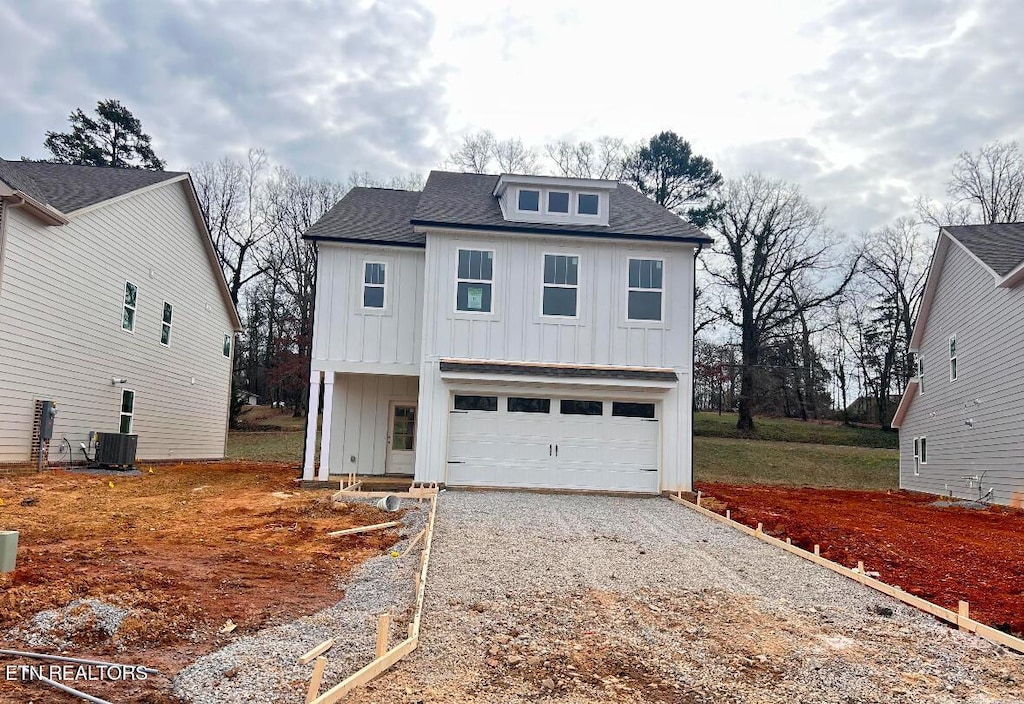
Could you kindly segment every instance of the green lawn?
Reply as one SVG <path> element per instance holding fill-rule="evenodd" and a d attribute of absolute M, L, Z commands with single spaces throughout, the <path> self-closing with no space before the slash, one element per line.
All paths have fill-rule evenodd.
<path fill-rule="evenodd" d="M 246 432 L 232 431 L 228 433 L 227 448 L 227 458 L 234 460 L 267 461 L 301 464 L 305 433 L 294 431 Z"/>
<path fill-rule="evenodd" d="M 850 427 L 837 424 L 808 422 L 793 419 L 754 417 L 756 439 L 774 441 L 893 449 L 898 448 L 898 436 L 896 432 L 874 428 Z M 717 413 L 703 412 L 695 414 L 693 433 L 697 436 L 729 438 L 748 438 L 736 430 L 737 414 L 724 412 L 720 417 Z"/>
<path fill-rule="evenodd" d="M 898 450 L 834 445 L 709 437 L 694 437 L 694 481 L 745 484 L 778 484 L 799 486 L 838 487 L 860 489 L 892 489 L 898 487 Z"/>

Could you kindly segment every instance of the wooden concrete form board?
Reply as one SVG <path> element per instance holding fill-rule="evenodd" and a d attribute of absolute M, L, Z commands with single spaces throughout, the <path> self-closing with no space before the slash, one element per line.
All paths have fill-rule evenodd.
<path fill-rule="evenodd" d="M 381 649 L 386 646 L 387 631 L 383 629 L 382 623 L 389 622 L 391 617 L 381 618 L 378 622 L 378 630 L 375 657 L 369 664 L 325 692 L 307 700 L 311 704 L 332 704 L 342 699 L 347 693 L 377 677 L 418 647 L 419 633 L 426 587 L 426 580 L 436 515 L 437 488 L 415 491 L 409 498 L 419 498 L 428 499 L 430 503 L 427 525 L 421 535 L 426 535 L 419 569 L 415 572 L 416 582 L 416 601 L 413 620 L 409 625 L 409 637 L 391 649 L 381 654 Z M 372 492 L 350 492 L 366 498 Z M 308 696 L 314 693 L 312 681 Z"/>
<path fill-rule="evenodd" d="M 1015 637 L 969 618 L 967 606 L 961 606 L 958 612 L 945 608 L 866 575 L 863 569 L 851 569 L 820 556 L 817 550 L 813 553 L 766 534 L 761 530 L 753 529 L 707 509 L 671 495 L 671 500 L 710 518 L 756 538 L 821 566 L 941 619 L 992 642 L 1002 645 L 1020 653 L 1024 653 L 1024 640 Z"/>

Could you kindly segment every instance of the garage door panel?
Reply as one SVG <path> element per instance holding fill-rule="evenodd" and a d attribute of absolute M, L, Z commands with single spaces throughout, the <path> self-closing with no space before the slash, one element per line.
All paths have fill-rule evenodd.
<path fill-rule="evenodd" d="M 622 417 L 505 412 L 505 401 L 501 399 L 498 411 L 453 411 L 450 416 L 447 484 L 451 485 L 575 489 L 654 493 L 659 492 L 659 423 L 650 419 Z M 558 407 L 558 397 L 552 397 L 552 412 Z M 611 407 L 610 402 L 605 402 L 606 413 Z"/>

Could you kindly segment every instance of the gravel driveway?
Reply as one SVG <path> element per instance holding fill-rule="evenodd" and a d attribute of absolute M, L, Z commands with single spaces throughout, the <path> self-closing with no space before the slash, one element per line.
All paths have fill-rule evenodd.
<path fill-rule="evenodd" d="M 787 702 L 1022 702 L 1024 658 L 959 631 L 835 574 L 712 521 L 667 500 L 500 492 L 446 492 L 440 496 L 420 648 L 390 671 L 346 700 L 356 702 Z"/>

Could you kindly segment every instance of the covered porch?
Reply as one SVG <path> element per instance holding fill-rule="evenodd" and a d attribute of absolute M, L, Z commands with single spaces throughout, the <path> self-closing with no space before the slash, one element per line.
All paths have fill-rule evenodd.
<path fill-rule="evenodd" d="M 342 481 L 354 474 L 368 482 L 394 481 L 409 484 L 412 479 L 415 455 L 419 382 L 418 376 L 313 370 L 310 380 L 310 411 L 308 415 L 302 481 Z M 319 432 L 318 419 L 322 415 Z"/>

